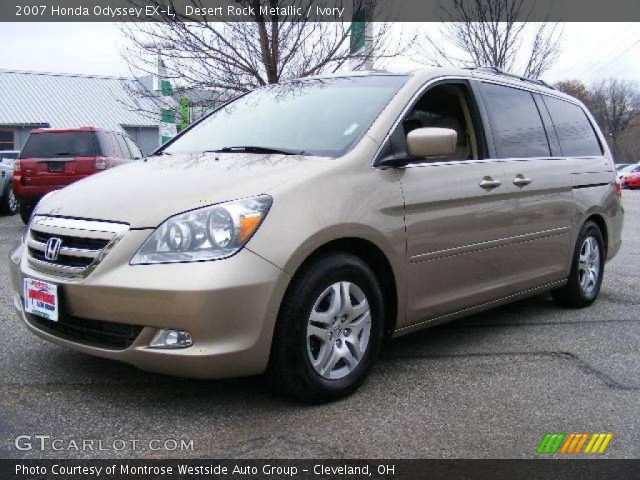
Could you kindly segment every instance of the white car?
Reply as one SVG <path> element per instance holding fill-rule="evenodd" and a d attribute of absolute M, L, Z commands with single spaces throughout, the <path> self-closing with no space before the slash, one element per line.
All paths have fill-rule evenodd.
<path fill-rule="evenodd" d="M 15 150 L 0 150 L 0 213 L 12 215 L 18 212 L 18 203 L 13 191 L 11 183 L 12 183 L 13 166 L 14 162 L 18 157 L 20 152 Z"/>

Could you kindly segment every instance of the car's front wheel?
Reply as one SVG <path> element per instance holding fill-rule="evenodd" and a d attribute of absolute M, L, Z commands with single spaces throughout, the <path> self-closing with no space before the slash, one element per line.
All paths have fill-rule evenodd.
<path fill-rule="evenodd" d="M 348 253 L 338 252 L 313 259 L 294 276 L 283 301 L 274 333 L 269 370 L 275 385 L 287 394 L 309 403 L 320 403 L 337 399 L 354 391 L 364 380 L 377 357 L 382 339 L 383 325 L 383 302 L 378 280 L 369 266 L 360 258 Z"/>

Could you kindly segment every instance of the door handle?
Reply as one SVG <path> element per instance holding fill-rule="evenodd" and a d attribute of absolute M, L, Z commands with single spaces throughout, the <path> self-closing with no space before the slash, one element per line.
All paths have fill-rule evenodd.
<path fill-rule="evenodd" d="M 521 174 L 518 174 L 514 180 L 513 179 L 513 184 L 519 187 L 523 187 L 531 183 L 532 179 L 525 177 Z"/>
<path fill-rule="evenodd" d="M 502 183 L 502 182 L 498 180 L 493 180 L 491 177 L 487 176 L 483 178 L 483 179 L 479 184 L 480 187 L 487 190 L 491 190 L 498 187 L 503 184 Z"/>

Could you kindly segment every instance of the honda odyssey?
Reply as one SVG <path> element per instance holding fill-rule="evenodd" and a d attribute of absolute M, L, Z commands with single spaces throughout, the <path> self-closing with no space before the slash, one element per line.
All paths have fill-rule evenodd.
<path fill-rule="evenodd" d="M 619 185 L 608 144 L 584 104 L 537 81 L 482 68 L 465 70 L 432 69 L 403 74 L 362 72 L 302 79 L 264 87 L 230 101 L 161 147 L 153 156 L 84 179 L 46 196 L 35 208 L 23 240 L 10 255 L 16 309 L 28 329 L 44 339 L 75 350 L 128 363 L 145 370 L 195 378 L 218 378 L 268 373 L 275 386 L 306 403 L 328 401 L 350 393 L 366 379 L 384 340 L 549 290 L 560 305 L 585 308 L 597 298 L 606 264 L 620 249 L 623 212 Z"/>

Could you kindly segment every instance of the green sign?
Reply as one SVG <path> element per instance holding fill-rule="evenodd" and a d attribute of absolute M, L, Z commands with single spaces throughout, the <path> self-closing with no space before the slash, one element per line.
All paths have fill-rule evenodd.
<path fill-rule="evenodd" d="M 182 96 L 179 101 L 179 105 L 178 116 L 179 116 L 178 131 L 181 131 L 185 129 L 189 126 L 190 122 L 189 99 L 186 97 Z"/>

